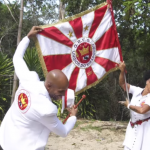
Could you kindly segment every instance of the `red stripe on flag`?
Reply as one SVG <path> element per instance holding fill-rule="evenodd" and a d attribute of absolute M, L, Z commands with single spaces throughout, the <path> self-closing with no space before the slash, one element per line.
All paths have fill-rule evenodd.
<path fill-rule="evenodd" d="M 54 26 L 52 27 L 46 28 L 42 31 L 38 34 L 40 34 L 47 37 L 60 43 L 69 47 L 72 47 L 73 46 L 73 42 L 67 37 L 59 30 L 55 27 Z"/>
<path fill-rule="evenodd" d="M 76 19 L 75 19 L 71 21 L 69 21 L 69 22 L 72 27 L 77 38 L 77 39 L 81 37 L 82 37 L 83 26 L 81 17 Z"/>
<path fill-rule="evenodd" d="M 95 10 L 94 14 L 95 14 L 93 22 L 89 33 L 89 38 L 92 38 L 98 27 L 103 18 L 105 13 L 107 9 L 107 5 L 105 6 L 100 8 L 96 10 Z"/>
<path fill-rule="evenodd" d="M 53 55 L 43 56 L 46 66 L 48 72 L 54 69 L 58 69 L 61 70 L 71 63 L 72 62 L 70 54 L 65 54 L 67 55 Z"/>
<path fill-rule="evenodd" d="M 113 62 L 110 60 L 100 57 L 96 57 L 95 60 L 95 62 L 99 64 L 104 68 L 105 68 L 106 72 L 107 72 L 111 69 L 116 67 L 116 65 L 119 65 L 117 63 Z"/>
<path fill-rule="evenodd" d="M 77 80 L 79 72 L 79 68 L 77 67 L 75 67 L 74 71 L 72 73 L 71 77 L 69 81 L 69 88 L 75 91 L 77 83 Z"/>
<path fill-rule="evenodd" d="M 116 47 L 118 46 L 116 38 L 116 34 L 114 30 L 114 27 L 112 26 L 99 40 L 95 43 L 96 45 L 96 49 L 99 50 L 107 49 L 111 48 Z"/>
<path fill-rule="evenodd" d="M 89 67 L 85 69 L 87 78 L 87 85 L 89 85 L 93 83 L 98 80 L 98 79 L 94 72 L 93 71 L 92 67 Z"/>

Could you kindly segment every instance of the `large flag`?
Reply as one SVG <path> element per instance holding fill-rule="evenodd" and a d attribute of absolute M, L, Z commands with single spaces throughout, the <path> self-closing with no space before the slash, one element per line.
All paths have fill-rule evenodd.
<path fill-rule="evenodd" d="M 66 19 L 62 20 L 55 24 L 41 26 L 44 30 L 37 35 L 36 45 L 41 63 L 45 76 L 46 73 L 54 69 L 59 69 L 63 71 L 66 75 L 69 81 L 69 88 L 74 90 L 77 94 L 86 89 L 96 84 L 101 81 L 104 76 L 113 71 L 116 70 L 116 65 L 122 61 L 122 57 L 121 50 L 120 46 L 112 9 L 111 4 L 103 3 L 91 9 Z"/>

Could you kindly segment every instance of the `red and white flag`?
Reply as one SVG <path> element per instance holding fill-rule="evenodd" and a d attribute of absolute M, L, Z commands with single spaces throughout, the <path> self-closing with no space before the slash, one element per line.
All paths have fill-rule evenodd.
<path fill-rule="evenodd" d="M 106 75 L 110 72 L 116 69 L 116 65 L 122 61 L 122 56 L 119 42 L 114 19 L 113 17 L 113 13 L 110 7 L 107 3 L 104 3 L 98 6 L 97 6 L 91 10 L 88 10 L 79 14 L 66 19 L 52 25 L 42 26 L 44 30 L 37 35 L 36 46 L 38 50 L 41 63 L 45 74 L 50 71 L 54 69 L 59 69 L 63 71 L 66 75 L 69 81 L 69 88 L 74 90 L 77 94 L 86 89 L 96 84 Z"/>

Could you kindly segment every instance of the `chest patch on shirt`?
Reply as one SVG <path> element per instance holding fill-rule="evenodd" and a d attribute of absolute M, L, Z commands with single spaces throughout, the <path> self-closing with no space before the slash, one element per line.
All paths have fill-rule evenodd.
<path fill-rule="evenodd" d="M 145 103 L 145 101 L 141 103 L 141 108 Z"/>
<path fill-rule="evenodd" d="M 20 90 L 18 94 L 18 106 L 22 113 L 26 113 L 29 109 L 31 104 L 31 100 L 29 92 L 28 92 L 25 90 Z"/>

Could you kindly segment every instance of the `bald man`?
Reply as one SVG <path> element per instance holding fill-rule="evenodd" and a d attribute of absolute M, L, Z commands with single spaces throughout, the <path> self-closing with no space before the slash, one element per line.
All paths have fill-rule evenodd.
<path fill-rule="evenodd" d="M 66 90 L 67 90 L 68 84 L 68 80 L 65 74 L 60 70 L 53 70 L 51 71 L 47 74 L 45 82 L 45 86 L 47 90 L 48 91 L 51 98 L 55 100 L 61 99 L 62 95 L 64 95 Z"/>
<path fill-rule="evenodd" d="M 57 117 L 57 107 L 52 102 L 52 100 L 57 100 L 61 99 L 68 87 L 68 79 L 62 71 L 58 70 L 53 70 L 47 74 L 45 82 L 41 82 L 39 78 L 37 73 L 33 71 L 29 71 L 27 66 L 23 59 L 24 54 L 30 42 L 30 38 L 34 36 L 43 29 L 39 27 L 33 27 L 26 37 L 25 36 L 18 46 L 13 58 L 14 68 L 15 66 L 15 71 L 19 79 L 19 86 L 16 92 L 14 101 L 12 105 L 6 114 L 2 122 L 0 129 L 0 144 L 3 150 L 43 150 L 47 142 L 49 135 L 51 131 L 58 135 L 65 138 L 74 126 L 76 122 L 77 109 L 72 108 L 69 112 L 71 113 L 70 117 L 67 121 L 65 125 L 62 124 Z"/>

